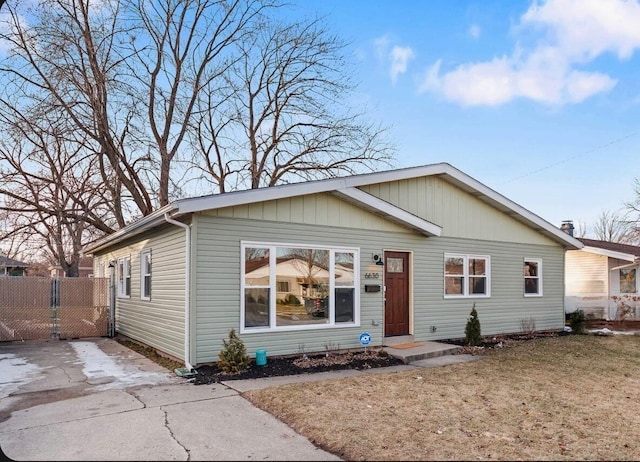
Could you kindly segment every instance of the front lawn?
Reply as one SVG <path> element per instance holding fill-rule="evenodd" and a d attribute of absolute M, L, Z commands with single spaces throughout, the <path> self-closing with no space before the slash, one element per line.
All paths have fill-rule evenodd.
<path fill-rule="evenodd" d="M 488 351 L 484 360 L 436 368 L 289 385 L 244 393 L 253 403 L 276 416 L 319 446 L 348 460 L 639 460 L 640 453 L 640 336 L 624 335 L 605 337 L 573 335 L 524 341 L 508 344 L 505 348 Z"/>

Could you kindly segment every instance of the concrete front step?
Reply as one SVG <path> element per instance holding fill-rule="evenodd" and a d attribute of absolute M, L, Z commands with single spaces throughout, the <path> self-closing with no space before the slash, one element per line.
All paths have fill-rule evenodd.
<path fill-rule="evenodd" d="M 414 342 L 414 335 L 402 335 L 400 336 L 384 337 L 383 342 L 383 346 L 389 346 L 389 347 L 400 344 L 406 344 Z"/>
<path fill-rule="evenodd" d="M 452 354 L 461 349 L 462 347 L 455 345 L 448 344 L 430 341 L 424 342 L 416 342 L 414 346 L 409 346 L 410 342 L 404 343 L 394 343 L 392 346 L 386 346 L 382 349 L 391 356 L 401 359 L 406 364 L 416 361 Z M 394 348 L 394 345 L 403 346 L 403 348 Z"/>

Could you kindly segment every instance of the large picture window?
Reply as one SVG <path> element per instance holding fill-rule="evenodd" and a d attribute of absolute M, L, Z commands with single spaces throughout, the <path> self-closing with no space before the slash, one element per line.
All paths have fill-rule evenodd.
<path fill-rule="evenodd" d="M 444 294 L 445 298 L 463 297 L 486 297 L 490 296 L 490 258 L 487 256 L 481 256 L 458 254 L 444 254 Z"/>
<path fill-rule="evenodd" d="M 539 259 L 524 259 L 524 296 L 542 296 L 542 261 Z"/>
<path fill-rule="evenodd" d="M 354 324 L 358 323 L 358 249 L 346 249 L 290 245 L 286 246 L 248 243 L 242 243 L 242 319 L 241 331 L 246 331 L 280 329 L 285 330 Z"/>
<path fill-rule="evenodd" d="M 118 297 L 123 298 L 129 298 L 131 293 L 131 280 L 130 261 L 130 257 L 122 257 L 118 259 L 117 274 L 118 272 L 118 283 L 117 285 Z"/>

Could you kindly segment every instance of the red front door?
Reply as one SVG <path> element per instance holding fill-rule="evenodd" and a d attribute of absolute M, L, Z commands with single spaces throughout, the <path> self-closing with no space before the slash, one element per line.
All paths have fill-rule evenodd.
<path fill-rule="evenodd" d="M 385 336 L 409 335 L 409 254 L 405 252 L 385 252 L 384 257 L 384 262 L 385 284 L 386 288 L 385 297 Z"/>

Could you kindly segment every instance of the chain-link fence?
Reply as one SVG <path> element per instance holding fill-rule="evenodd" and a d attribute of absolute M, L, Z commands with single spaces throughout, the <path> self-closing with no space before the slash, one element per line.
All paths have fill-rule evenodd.
<path fill-rule="evenodd" d="M 74 338 L 104 336 L 108 335 L 109 317 L 109 278 L 67 278 L 59 279 L 24 277 L 0 277 L 0 341 L 43 339 L 54 338 Z"/>

